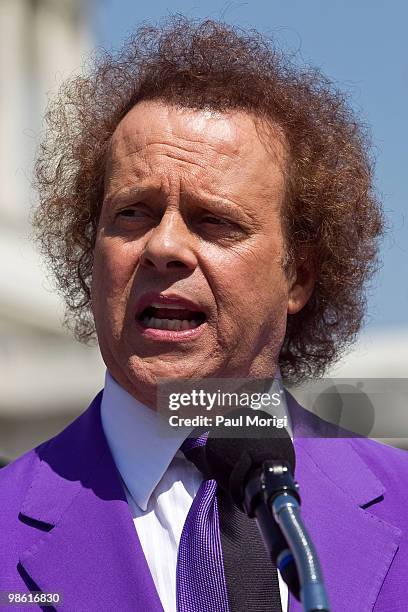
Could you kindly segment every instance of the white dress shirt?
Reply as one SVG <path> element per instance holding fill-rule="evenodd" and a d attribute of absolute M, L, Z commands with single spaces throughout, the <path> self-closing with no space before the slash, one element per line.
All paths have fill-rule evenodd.
<path fill-rule="evenodd" d="M 201 473 L 184 455 L 179 448 L 193 428 L 171 428 L 167 420 L 138 401 L 120 386 L 107 371 L 101 407 L 102 426 L 115 463 L 121 476 L 136 530 L 161 602 L 165 612 L 176 612 L 176 569 L 178 548 L 184 523 L 193 500 L 203 479 Z M 286 612 L 288 595 L 287 588 L 278 572 L 282 609 Z"/>

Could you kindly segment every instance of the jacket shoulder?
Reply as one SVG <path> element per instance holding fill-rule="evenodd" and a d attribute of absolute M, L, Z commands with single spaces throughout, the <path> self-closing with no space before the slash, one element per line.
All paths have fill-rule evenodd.
<path fill-rule="evenodd" d="M 4 516 L 4 509 L 8 507 L 13 508 L 20 507 L 42 461 L 49 456 L 55 458 L 68 457 L 72 460 L 77 453 L 77 444 L 87 447 L 89 432 L 95 430 L 95 418 L 98 414 L 94 408 L 98 408 L 102 393 L 99 393 L 88 408 L 78 416 L 61 431 L 52 437 L 27 452 L 4 467 L 0 471 L 0 495 L 3 511 L 0 516 Z"/>
<path fill-rule="evenodd" d="M 40 462 L 39 454 L 49 441 L 47 441 L 28 451 L 18 458 L 14 460 L 0 470 L 0 495 L 2 502 L 2 511 L 0 514 L 0 520 L 6 516 L 8 508 L 13 511 L 16 507 L 20 507 Z"/>
<path fill-rule="evenodd" d="M 408 476 L 408 450 L 398 448 L 381 442 L 376 440 L 364 438 L 351 438 L 350 441 L 353 447 L 356 451 L 379 477 L 386 480 L 395 477 L 396 473 L 400 475 Z"/>
<path fill-rule="evenodd" d="M 354 449 L 365 462 L 378 479 L 382 482 L 384 489 L 384 498 L 383 503 L 378 505 L 378 508 L 383 507 L 384 513 L 383 517 L 384 519 L 391 510 L 394 515 L 396 508 L 408 507 L 408 451 L 403 449 L 393 447 L 375 440 L 355 438 L 350 441 Z M 408 530 L 408 514 L 404 513 L 405 519 L 400 526 Z"/>

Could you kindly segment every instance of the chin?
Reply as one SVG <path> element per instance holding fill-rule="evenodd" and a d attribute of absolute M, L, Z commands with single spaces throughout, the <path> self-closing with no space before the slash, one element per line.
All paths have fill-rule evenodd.
<path fill-rule="evenodd" d="M 179 373 L 180 371 L 176 364 L 172 364 L 164 363 L 159 360 L 147 360 L 136 357 L 132 357 L 129 366 L 129 370 L 131 378 L 140 385 L 149 385 L 156 384 L 156 380 L 159 378 L 165 378 L 180 377 Z"/>
<path fill-rule="evenodd" d="M 152 360 L 151 358 L 147 363 L 145 359 L 133 358 L 130 364 L 130 369 L 134 378 L 138 380 L 141 385 L 146 385 L 156 384 L 157 380 L 162 378 L 173 379 L 189 379 L 193 378 L 197 379 L 211 376 L 211 372 L 208 368 L 208 362 L 203 364 L 191 363 L 190 365 L 185 358 L 180 358 L 176 360 L 167 362 L 159 358 Z"/>

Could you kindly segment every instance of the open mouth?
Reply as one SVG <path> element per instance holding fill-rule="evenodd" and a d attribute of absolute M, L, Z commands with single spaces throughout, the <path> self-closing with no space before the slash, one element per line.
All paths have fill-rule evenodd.
<path fill-rule="evenodd" d="M 142 310 L 137 319 L 145 329 L 153 329 L 173 331 L 183 331 L 197 328 L 205 322 L 206 316 L 204 312 L 190 310 L 176 305 L 151 305 Z"/>

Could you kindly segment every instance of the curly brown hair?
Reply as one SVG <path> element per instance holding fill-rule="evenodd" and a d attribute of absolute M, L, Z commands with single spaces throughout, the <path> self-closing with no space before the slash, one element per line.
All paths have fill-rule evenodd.
<path fill-rule="evenodd" d="M 244 30 L 212 20 L 198 22 L 175 15 L 159 26 L 142 25 L 117 54 L 102 52 L 87 75 L 77 77 L 64 85 L 45 115 L 48 127 L 35 168 L 41 203 L 34 214 L 34 226 L 43 252 L 47 257 L 67 306 L 66 323 L 72 327 L 77 338 L 85 341 L 94 335 L 90 295 L 94 246 L 103 193 L 106 154 L 115 128 L 131 108 L 141 100 L 159 100 L 193 109 L 242 110 L 281 126 L 289 146 L 288 195 L 283 214 L 288 260 L 292 262 L 302 253 L 308 252 L 317 270 L 317 281 L 312 297 L 299 313 L 289 316 L 280 358 L 281 374 L 288 380 L 299 381 L 307 377 L 321 375 L 355 337 L 363 321 L 367 283 L 378 266 L 378 239 L 383 232 L 383 215 L 373 189 L 373 166 L 370 143 L 365 126 L 357 120 L 344 95 L 317 69 L 300 67 L 268 38 L 253 30 Z"/>

